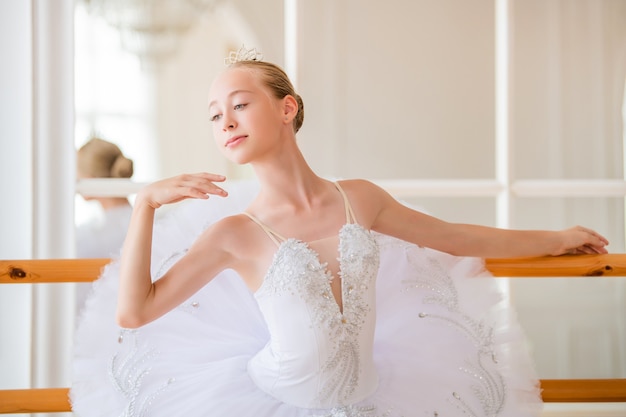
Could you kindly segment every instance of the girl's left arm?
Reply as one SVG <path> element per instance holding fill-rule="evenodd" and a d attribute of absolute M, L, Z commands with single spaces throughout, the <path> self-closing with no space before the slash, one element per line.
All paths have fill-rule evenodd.
<path fill-rule="evenodd" d="M 412 209 L 400 203 L 380 187 L 368 182 L 361 182 L 358 186 L 367 196 L 372 230 L 423 246 L 459 256 L 471 256 L 488 258 L 509 257 L 518 257 L 571 254 L 596 254 L 607 253 L 608 240 L 593 230 L 579 226 L 560 231 L 536 230 L 513 230 L 469 224 L 450 223 Z"/>

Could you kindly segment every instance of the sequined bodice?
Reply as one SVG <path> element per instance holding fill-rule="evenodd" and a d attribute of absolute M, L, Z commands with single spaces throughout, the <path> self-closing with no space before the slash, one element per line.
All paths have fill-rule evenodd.
<path fill-rule="evenodd" d="M 306 408 L 328 408 L 356 403 L 376 390 L 378 377 L 373 363 L 372 352 L 375 323 L 375 280 L 378 270 L 379 255 L 377 244 L 369 231 L 355 223 L 347 223 L 339 231 L 339 259 L 343 312 L 332 294 L 331 285 L 332 276 L 325 264 L 320 262 L 319 255 L 304 242 L 296 239 L 286 239 L 280 243 L 262 285 L 255 295 L 270 332 L 270 342 L 248 363 L 249 374 L 261 389 L 284 402 Z"/>

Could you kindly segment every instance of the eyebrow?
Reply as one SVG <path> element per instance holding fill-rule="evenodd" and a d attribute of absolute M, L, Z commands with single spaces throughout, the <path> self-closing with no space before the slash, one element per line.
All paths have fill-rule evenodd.
<path fill-rule="evenodd" d="M 245 93 L 253 93 L 253 92 L 249 90 L 245 90 L 239 89 L 241 90 L 235 90 L 229 93 L 227 97 L 229 98 L 238 94 Z M 216 105 L 216 100 L 212 100 L 209 104 L 208 107 L 211 108 L 215 103 Z"/>

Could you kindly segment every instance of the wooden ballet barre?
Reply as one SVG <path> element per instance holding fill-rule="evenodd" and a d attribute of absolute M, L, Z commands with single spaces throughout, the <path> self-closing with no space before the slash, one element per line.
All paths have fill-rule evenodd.
<path fill-rule="evenodd" d="M 566 255 L 555 257 L 509 258 L 485 259 L 486 268 L 496 277 L 532 278 L 539 277 L 626 277 L 626 254 L 605 254 L 603 255 Z M 0 283 L 49 283 L 90 282 L 98 278 L 103 269 L 111 260 L 107 258 L 94 258 L 92 259 L 59 259 L 37 260 L 0 260 Z"/>
<path fill-rule="evenodd" d="M 57 259 L 35 260 L 0 260 L 0 284 L 5 283 L 9 284 L 14 283 L 66 283 L 89 282 L 96 280 L 102 272 L 103 267 L 107 265 L 111 260 L 107 258 L 95 258 L 91 259 Z"/>
<path fill-rule="evenodd" d="M 0 390 L 0 414 L 42 413 L 61 412 L 72 412 L 69 400 L 69 388 L 46 388 L 44 389 L 28 389 L 6 390 Z"/>
<path fill-rule="evenodd" d="M 607 254 L 605 255 L 579 255 L 552 257 L 490 259 L 485 260 L 486 268 L 496 277 L 528 278 L 539 277 L 626 277 L 626 254 Z M 69 283 L 94 281 L 101 275 L 103 268 L 112 260 L 105 258 L 90 259 L 0 260 L 0 284 L 5 283 Z M 622 379 L 540 379 L 543 402 L 626 402 L 626 378 Z M 69 388 L 39 388 L 35 389 L 0 390 L 0 414 L 34 413 L 43 412 L 72 412 L 69 400 Z"/>
<path fill-rule="evenodd" d="M 578 403 L 597 402 L 626 402 L 626 379 L 575 379 L 571 380 L 563 379 L 541 379 L 543 402 L 564 403 L 574 402 Z M 0 390 L 0 414 L 50 412 L 71 412 L 71 407 L 69 401 L 69 388 L 50 388 L 44 389 Z"/>
<path fill-rule="evenodd" d="M 593 402 L 626 402 L 626 379 L 541 379 L 542 396 L 543 402 L 555 402 L 559 403 L 570 402 L 582 403 Z"/>
<path fill-rule="evenodd" d="M 599 254 L 597 255 L 570 255 L 523 258 L 502 258 L 486 259 L 486 267 L 494 276 L 499 277 L 531 278 L 536 277 L 626 277 L 626 254 Z"/>

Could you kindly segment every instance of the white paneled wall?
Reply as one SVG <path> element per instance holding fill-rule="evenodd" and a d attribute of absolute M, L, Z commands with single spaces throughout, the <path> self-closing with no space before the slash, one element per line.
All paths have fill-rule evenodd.
<path fill-rule="evenodd" d="M 495 181 L 496 175 L 497 92 L 496 6 L 507 5 L 509 41 L 508 101 L 510 160 L 505 161 L 512 176 L 499 185 L 527 195 L 513 198 L 510 225 L 523 228 L 562 228 L 582 223 L 607 235 L 612 242 L 611 251 L 624 251 L 624 200 L 612 193 L 575 198 L 576 192 L 586 195 L 583 187 L 571 187 L 569 197 L 558 197 L 559 185 L 552 195 L 528 196 L 557 180 L 624 180 L 622 103 L 624 99 L 626 2 L 606 0 L 497 0 L 457 1 L 393 0 L 382 3 L 353 0 L 300 0 L 296 2 L 294 77 L 305 104 L 305 121 L 297 141 L 318 173 L 332 177 L 363 177 L 379 180 L 411 179 Z M 258 8 L 244 0 L 234 1 L 192 33 L 177 59 L 160 68 L 160 132 L 163 152 L 173 156 L 164 167 L 164 172 L 175 173 L 204 166 L 208 154 L 208 169 L 224 172 L 233 177 L 250 175 L 249 171 L 229 165 L 205 138 L 210 136 L 203 105 L 209 81 L 220 67 L 223 54 L 242 43 L 261 48 L 267 60 L 283 64 L 282 1 Z M 531 289 L 511 283 L 512 295 L 537 349 L 539 371 L 547 376 L 624 375 L 626 324 L 613 310 L 623 308 L 623 301 L 602 303 L 607 295 L 625 293 L 624 283 L 616 279 L 597 292 L 594 303 L 584 316 L 567 315 L 582 294 L 575 286 L 559 287 L 553 294 L 570 294 L 562 301 L 537 305 L 538 295 L 549 290 L 541 284 Z M 497 225 L 496 192 L 488 196 L 468 198 L 466 192 L 409 199 L 430 212 L 450 220 Z M 609 351 L 610 362 L 580 363 L 581 354 L 605 358 Z M 556 314 L 551 308 L 564 311 L 562 319 L 545 320 Z M 213 36 L 221 38 L 222 42 L 206 43 Z M 552 333 L 541 326 L 560 327 Z M 584 341 L 598 338 L 596 345 Z"/>
<path fill-rule="evenodd" d="M 31 235 L 33 231 L 31 216 L 22 214 L 31 212 L 33 201 L 30 191 L 32 187 L 32 161 L 30 157 L 32 130 L 32 63 L 31 46 L 32 38 L 30 18 L 32 12 L 30 2 L 1 2 L 0 7 L 0 53 L 4 61 L 11 60 L 13 65 L 3 66 L 0 89 L 3 93 L 0 99 L 0 153 L 5 156 L 0 167 L 0 190 L 2 194 L 12 196 L 13 204 L 0 204 L 0 255 L 4 258 L 30 258 L 33 254 Z M 19 288 L 6 288 L 0 292 L 0 388 L 5 389 L 17 386 L 28 387 L 31 381 L 30 366 L 31 337 L 29 324 L 32 317 L 32 289 L 27 286 L 14 286 Z M 15 146 L 16 139 L 25 142 L 22 146 Z"/>
<path fill-rule="evenodd" d="M 0 6 L 0 53 L 3 57 L 1 106 L 0 149 L 3 159 L 0 175 L 3 195 L 9 196 L 0 216 L 1 243 L 0 254 L 3 259 L 72 257 L 73 253 L 74 150 L 73 145 L 73 17 L 74 3 L 70 0 L 35 0 L 27 2 L 2 2 Z M 74 306 L 72 288 L 41 286 L 2 289 L 0 297 L 0 336 L 2 340 L 0 351 L 0 387 L 5 388 L 67 386 L 69 382 Z"/>

